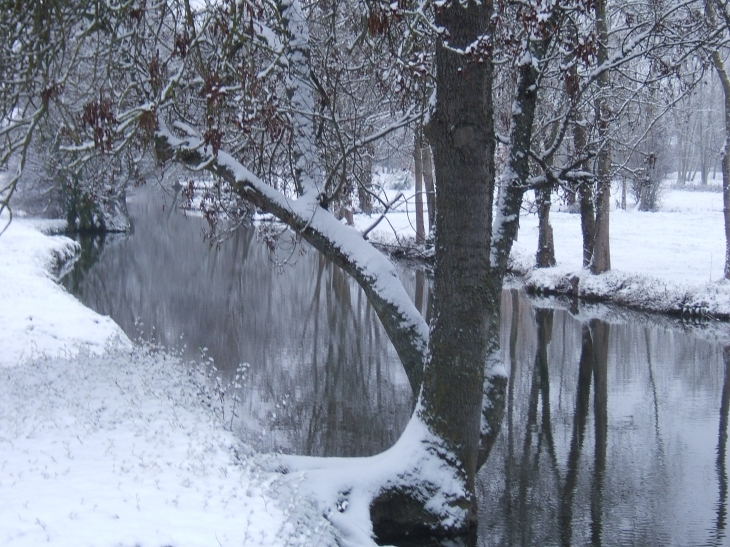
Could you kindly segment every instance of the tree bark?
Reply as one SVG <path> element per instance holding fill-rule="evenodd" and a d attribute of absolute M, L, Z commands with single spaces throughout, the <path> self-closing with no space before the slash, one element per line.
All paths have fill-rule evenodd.
<path fill-rule="evenodd" d="M 556 265 L 553 231 L 549 218 L 551 203 L 552 188 L 547 185 L 537 191 L 537 201 L 539 224 L 538 243 L 538 247 L 536 255 L 536 267 L 541 268 L 552 267 Z"/>
<path fill-rule="evenodd" d="M 723 211 L 726 242 L 724 277 L 730 280 L 730 75 L 719 51 L 715 49 L 711 54 L 711 58 L 722 85 L 724 101 L 724 117 L 725 139 L 721 155 L 721 163 L 723 182 Z M 717 16 L 713 4 L 713 0 L 706 0 L 706 12 L 711 25 L 717 25 Z M 730 31 L 730 21 L 726 21 L 726 31 Z"/>
<path fill-rule="evenodd" d="M 497 214 L 492 230 L 490 262 L 494 277 L 501 281 L 506 273 L 509 256 L 519 228 L 519 214 L 530 171 L 530 155 L 533 131 L 533 126 L 538 96 L 540 70 L 539 66 L 555 33 L 547 31 L 543 37 L 530 37 L 520 61 L 511 119 L 508 158 L 502 179 L 499 184 L 500 190 L 498 199 Z M 556 6 L 545 24 L 548 29 L 555 24 L 562 13 Z"/>
<path fill-rule="evenodd" d="M 360 208 L 363 213 L 369 215 L 372 213 L 372 198 L 370 193 L 372 186 L 372 169 L 374 150 L 373 145 L 368 145 L 366 148 L 363 173 L 362 174 L 363 179 L 359 181 L 358 188 L 358 199 Z"/>
<path fill-rule="evenodd" d="M 448 48 L 441 38 L 436 44 L 436 107 L 426 132 L 433 147 L 435 172 L 438 183 L 436 195 L 437 225 L 434 276 L 434 318 L 431 328 L 430 359 L 426 367 L 416 419 L 420 419 L 438 442 L 428 449 L 454 468 L 463 487 L 463 494 L 448 503 L 461 511 L 457 522 L 434 524 L 433 512 L 426 507 L 427 500 L 419 498 L 406 488 L 392 488 L 385 491 L 370 505 L 375 535 L 384 543 L 405 536 L 433 535 L 458 536 L 476 529 L 475 480 L 479 456 L 485 372 L 490 346 L 490 328 L 493 310 L 497 309 L 501 286 L 493 286 L 489 266 L 492 197 L 494 184 L 494 142 L 491 95 L 492 63 L 488 55 L 476 63 L 454 50 L 471 44 L 489 28 L 492 6 L 487 2 L 452 2 L 436 10 L 436 24 L 448 30 Z"/>
<path fill-rule="evenodd" d="M 155 146 L 159 159 L 173 158 L 194 168 L 206 168 L 228 181 L 241 197 L 275 215 L 358 281 L 377 313 L 400 356 L 415 391 L 421 386 L 419 402 L 409 425 L 419 436 L 416 443 L 408 436 L 406 448 L 431 461 L 436 460 L 448 479 L 432 479 L 410 466 L 392 474 L 372 500 L 369 509 L 375 535 L 383 542 L 422 535 L 452 537 L 473 532 L 476 527 L 475 478 L 484 445 L 493 442 L 499 429 L 507 380 L 500 373 L 485 374 L 485 367 L 493 362 L 502 278 L 490 274 L 491 213 L 494 184 L 494 141 L 491 96 L 492 62 L 487 52 L 479 62 L 456 51 L 474 42 L 489 29 L 493 6 L 487 2 L 450 3 L 437 10 L 436 23 L 448 30 L 449 48 L 441 40 L 436 47 L 437 94 L 435 111 L 429 129 L 438 184 L 436 197 L 437 225 L 434 282 L 434 318 L 430 338 L 422 317 L 407 296 L 388 260 L 331 215 L 322 205 L 318 185 L 316 138 L 307 112 L 312 112 L 311 89 L 305 80 L 307 71 L 293 65 L 307 60 L 307 38 L 298 2 L 281 0 L 282 18 L 290 32 L 284 49 L 289 71 L 287 91 L 291 101 L 297 105 L 293 119 L 292 172 L 301 196 L 295 201 L 265 184 L 222 150 L 215 153 L 196 136 L 178 138 L 163 126 L 156 134 Z M 434 508 L 429 502 L 434 493 L 449 490 L 444 506 Z M 519 203 L 505 208 L 503 214 L 519 212 Z M 490 404 L 482 405 L 486 392 Z M 177 124 L 179 131 L 186 131 L 184 124 Z M 426 349 L 430 357 L 424 369 Z"/>
<path fill-rule="evenodd" d="M 446 28 L 450 36 L 448 49 L 441 40 L 436 47 L 437 82 L 436 107 L 429 129 L 429 139 L 433 146 L 435 170 L 438 183 L 436 198 L 437 217 L 436 254 L 434 273 L 434 321 L 432 325 L 430 345 L 431 358 L 426 368 L 422 393 L 423 419 L 432 431 L 445 442 L 461 464 L 468 493 L 473 496 L 478 454 L 484 365 L 487 359 L 489 329 L 492 310 L 498 305 L 499 289 L 495 291 L 490 278 L 489 259 L 492 196 L 494 181 L 494 143 L 491 95 L 492 71 L 491 58 L 476 63 L 453 51 L 471 44 L 488 29 L 491 6 L 485 2 L 480 5 L 470 2 L 465 6 L 452 2 L 437 13 L 437 24 Z"/>
<path fill-rule="evenodd" d="M 596 220 L 593 253 L 590 265 L 591 272 L 596 275 L 611 269 L 610 252 L 609 222 L 610 217 L 611 165 L 611 151 L 609 141 L 609 122 L 610 115 L 607 95 L 609 84 L 609 70 L 604 70 L 597 79 L 598 91 L 598 96 L 596 100 L 596 115 L 598 122 L 599 149 L 596 167 Z M 603 66 L 608 60 L 608 29 L 606 0 L 597 0 L 595 4 L 596 18 L 596 30 L 598 39 L 597 54 L 597 62 L 599 67 Z"/>
<path fill-rule="evenodd" d="M 595 211 L 593 201 L 593 184 L 585 181 L 578 183 L 577 190 L 581 222 L 581 227 L 583 246 L 583 268 L 588 267 L 593 254 L 595 231 Z M 571 64 L 566 78 L 565 87 L 570 100 L 572 109 L 576 110 L 576 119 L 572 126 L 573 145 L 576 156 L 586 153 L 587 139 L 584 117 L 578 107 L 580 88 L 580 81 L 576 59 L 571 59 Z M 578 165 L 583 171 L 588 169 L 587 160 Z"/>

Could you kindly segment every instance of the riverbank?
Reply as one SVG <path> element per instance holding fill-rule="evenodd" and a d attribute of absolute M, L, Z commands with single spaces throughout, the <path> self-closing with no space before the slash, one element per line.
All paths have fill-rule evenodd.
<path fill-rule="evenodd" d="M 644 311 L 686 316 L 730 320 L 730 281 L 723 279 L 725 245 L 722 193 L 693 189 L 679 190 L 667 188 L 661 193 L 661 206 L 657 212 L 641 212 L 630 200 L 626 211 L 613 208 L 610 221 L 612 270 L 596 277 L 582 267 L 582 241 L 579 214 L 567 212 L 560 203 L 554 204 L 551 214 L 557 265 L 551 268 L 535 268 L 538 233 L 538 216 L 529 209 L 529 194 L 520 218 L 520 229 L 510 257 L 510 269 L 530 293 L 576 296 L 591 301 L 611 303 Z M 405 199 L 370 234 L 373 241 L 385 244 L 387 250 L 410 257 L 427 256 L 428 252 L 414 245 L 415 221 L 413 191 L 404 191 Z M 374 216 L 356 215 L 354 224 L 360 230 L 372 223 Z"/>
<path fill-rule="evenodd" d="M 267 457 L 255 454 L 224 426 L 221 385 L 200 364 L 190 363 L 157 347 L 133 344 L 114 322 L 83 306 L 55 282 L 59 267 L 76 254 L 76 243 L 63 236 L 44 235 L 59 229 L 59 223 L 16 218 L 0 240 L 0 380 L 0 544 L 14 546 L 142 545 L 245 546 L 336 545 L 335 530 L 314 505 L 298 493 L 298 477 L 264 470 Z"/>

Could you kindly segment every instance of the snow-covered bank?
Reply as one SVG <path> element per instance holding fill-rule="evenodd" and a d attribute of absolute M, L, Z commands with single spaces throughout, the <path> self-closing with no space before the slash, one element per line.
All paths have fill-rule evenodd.
<path fill-rule="evenodd" d="M 15 218 L 0 239 L 0 349 L 0 367 L 16 365 L 29 358 L 40 356 L 74 355 L 83 344 L 93 355 L 102 353 L 106 345 L 112 341 L 124 345 L 130 345 L 128 338 L 110 318 L 101 316 L 83 305 L 56 284 L 56 273 L 78 253 L 78 244 L 67 237 L 46 235 L 42 232 L 53 232 L 63 228 L 65 222 Z M 0 226 L 5 227 L 8 218 L 4 217 L 0 219 Z"/>
<path fill-rule="evenodd" d="M 611 302 L 643 310 L 674 314 L 699 315 L 730 319 L 730 281 L 723 279 L 725 241 L 722 211 L 722 193 L 665 190 L 659 212 L 640 212 L 634 208 L 611 211 L 611 249 L 612 271 L 595 277 L 582 268 L 582 243 L 579 215 L 556 211 L 551 214 L 557 264 L 554 268 L 534 269 L 538 234 L 538 221 L 536 215 L 528 214 L 522 216 L 519 240 L 515 242 L 511 258 L 514 270 L 523 275 L 528 290 L 574 294 L 587 299 Z"/>
<path fill-rule="evenodd" d="M 523 210 L 518 238 L 513 247 L 510 262 L 511 270 L 520 276 L 527 289 L 535 292 L 577 295 L 586 299 L 614 303 L 646 311 L 675 314 L 696 315 L 730 319 L 730 282 L 723 279 L 725 243 L 721 193 L 666 188 L 661 195 L 661 206 L 659 212 L 639 212 L 631 202 L 627 211 L 613 208 L 610 221 L 612 271 L 596 277 L 582 268 L 582 240 L 579 215 L 563 211 L 560 203 L 554 203 L 551 219 L 554 235 L 557 265 L 553 268 L 535 269 L 538 233 L 537 214 Z M 413 189 L 403 191 L 404 199 L 371 234 L 372 241 L 394 245 L 414 246 L 415 224 Z M 355 216 L 355 226 L 362 230 L 378 217 L 359 214 Z M 390 189 L 388 195 L 397 191 Z"/>
<path fill-rule="evenodd" d="M 0 545 L 189 545 L 193 546 L 232 545 L 334 545 L 333 530 L 315 508 L 296 497 L 295 483 L 279 473 L 264 472 L 245 446 L 241 446 L 210 408 L 204 404 L 206 379 L 173 357 L 144 348 L 113 350 L 102 356 L 79 355 L 74 360 L 38 359 L 22 366 L 0 369 L 0 493 Z"/>
<path fill-rule="evenodd" d="M 83 306 L 54 282 L 51 271 L 77 251 L 69 238 L 43 235 L 37 228 L 49 229 L 53 224 L 17 219 L 0 238 L 0 401 L 0 545 L 195 546 L 336 545 L 335 530 L 314 505 L 299 494 L 299 477 L 262 469 L 266 457 L 253 454 L 225 429 L 219 404 L 223 398 L 201 369 L 155 348 L 133 346 L 114 323 Z"/>

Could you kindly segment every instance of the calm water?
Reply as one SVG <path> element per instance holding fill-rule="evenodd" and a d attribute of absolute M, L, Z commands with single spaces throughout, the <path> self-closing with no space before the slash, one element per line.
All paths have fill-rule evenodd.
<path fill-rule="evenodd" d="M 550 300 L 533 301 L 515 290 L 503 292 L 502 346 L 510 375 L 508 405 L 499 440 L 479 476 L 480 545 L 730 545 L 726 537 L 727 503 L 726 427 L 730 400 L 730 375 L 721 344 L 703 340 L 678 323 L 594 307 L 571 311 Z M 414 399 L 407 379 L 383 330 L 361 291 L 350 279 L 311 250 L 288 244 L 274 257 L 253 230 L 241 230 L 218 248 L 203 241 L 203 221 L 176 213 L 174 198 L 161 199 L 146 191 L 129 200 L 136 233 L 91 244 L 65 283 L 84 303 L 116 320 L 129 335 L 150 338 L 193 357 L 211 359 L 224 378 L 232 378 L 240 364 L 247 363 L 234 430 L 257 449 L 316 455 L 370 455 L 387 448 L 396 440 L 409 418 Z M 424 315 L 428 309 L 428 285 L 422 273 L 403 268 L 400 278 Z"/>

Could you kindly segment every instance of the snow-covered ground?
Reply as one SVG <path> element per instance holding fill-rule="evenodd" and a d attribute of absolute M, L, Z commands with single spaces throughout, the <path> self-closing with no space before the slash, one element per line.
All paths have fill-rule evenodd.
<path fill-rule="evenodd" d="M 534 269 L 538 230 L 538 217 L 525 207 L 520 220 L 520 230 L 511 255 L 512 270 L 523 275 L 527 288 L 540 291 L 568 293 L 574 290 L 570 280 L 578 281 L 578 294 L 583 297 L 614 302 L 649 311 L 697 313 L 725 318 L 730 318 L 730 282 L 723 279 L 725 244 L 722 193 L 697 191 L 697 186 L 684 190 L 671 190 L 668 181 L 661 195 L 661 206 L 658 212 L 639 212 L 630 198 L 626 211 L 614 208 L 619 195 L 612 196 L 613 207 L 610 220 L 610 235 L 612 271 L 599 276 L 592 276 L 582 268 L 582 240 L 579 215 L 563 211 L 565 207 L 555 202 L 551 215 L 557 264 L 554 268 Z M 414 192 L 412 188 L 400 191 L 405 195 L 394 211 L 369 234 L 373 241 L 391 243 L 412 243 L 415 233 Z M 377 215 L 355 215 L 355 226 L 362 230 L 377 219 Z M 399 191 L 388 187 L 392 175 L 380 176 L 389 198 L 393 198 Z M 711 184 L 719 184 L 720 180 L 710 180 Z"/>
<path fill-rule="evenodd" d="M 683 190 L 664 190 L 658 212 L 639 212 L 632 203 L 626 210 L 613 210 L 610 219 L 611 271 L 599 276 L 592 276 L 582 268 L 582 244 L 579 215 L 556 211 L 551 214 L 557 265 L 553 268 L 534 270 L 534 258 L 537 247 L 538 223 L 536 215 L 523 215 L 518 241 L 514 245 L 512 259 L 516 269 L 524 273 L 527 286 L 536 289 L 570 291 L 570 278 L 579 278 L 578 292 L 580 296 L 610 301 L 650 311 L 697 313 L 726 318 L 730 317 L 730 281 L 723 279 L 725 244 L 722 194 L 717 192 L 703 192 Z"/>
<path fill-rule="evenodd" d="M 45 235 L 40 231 L 57 228 L 57 224 L 16 218 L 0 239 L 0 545 L 21 546 L 124 546 L 335 545 L 335 530 L 313 504 L 299 495 L 299 477 L 264 470 L 265 458 L 252 454 L 224 428 L 215 385 L 200 369 L 153 347 L 134 347 L 114 322 L 86 308 L 54 281 L 53 271 L 75 253 L 75 243 L 66 237 Z"/>
<path fill-rule="evenodd" d="M 0 238 L 0 367 L 14 365 L 29 357 L 48 355 L 56 356 L 63 353 L 69 356 L 74 354 L 83 343 L 94 354 L 102 353 L 107 342 L 114 340 L 121 344 L 129 344 L 127 337 L 111 319 L 94 313 L 63 291 L 56 283 L 56 274 L 78 251 L 78 245 L 72 240 L 63 236 L 43 235 L 63 227 L 65 222 L 16 218 Z M 0 230 L 7 224 L 7 218 L 3 216 L 0 220 Z"/>

